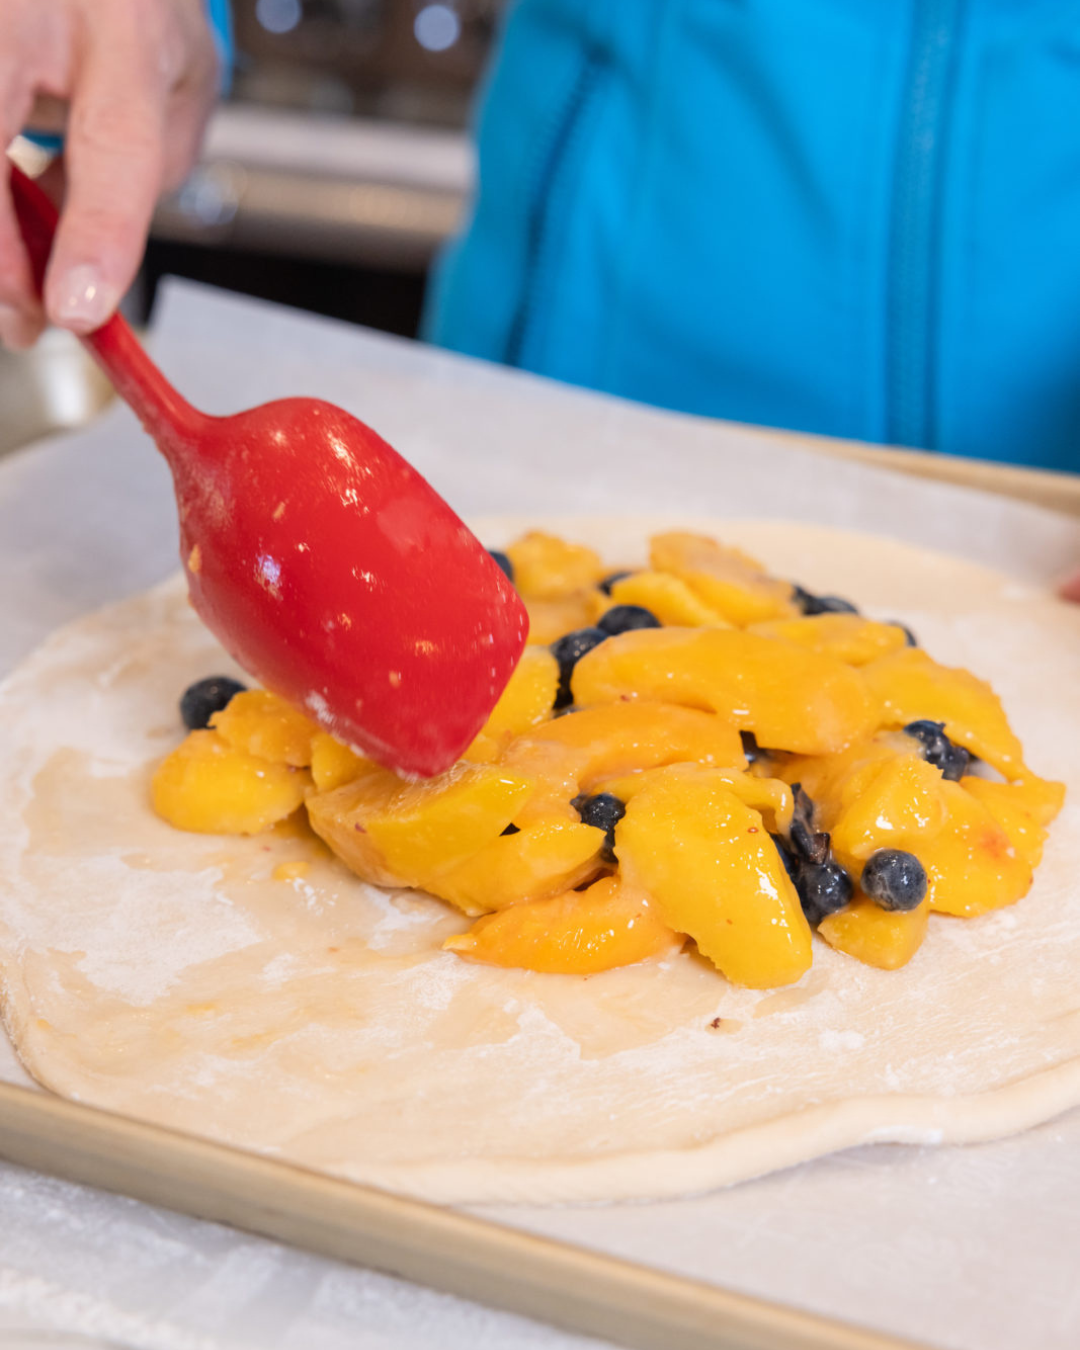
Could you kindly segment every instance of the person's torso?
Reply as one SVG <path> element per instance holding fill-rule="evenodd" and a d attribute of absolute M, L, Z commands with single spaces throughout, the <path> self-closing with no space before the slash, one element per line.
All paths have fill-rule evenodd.
<path fill-rule="evenodd" d="M 734 419 L 1069 468 L 1080 468 L 1080 4 L 1051 0 L 648 0 L 517 0 L 486 95 L 480 126 L 481 187 L 471 227 L 446 257 L 434 294 L 431 335 L 448 346 L 645 401 Z"/>

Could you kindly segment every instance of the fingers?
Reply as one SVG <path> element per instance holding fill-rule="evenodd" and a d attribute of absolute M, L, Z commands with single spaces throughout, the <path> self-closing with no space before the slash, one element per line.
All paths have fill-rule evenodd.
<path fill-rule="evenodd" d="M 67 186 L 62 216 L 46 281 L 44 310 L 36 297 L 4 176 L 0 171 L 0 342 L 27 346 L 41 329 L 45 309 L 54 322 L 78 332 L 90 332 L 108 319 L 133 280 L 142 255 L 154 205 L 164 184 L 176 185 L 190 169 L 217 89 L 217 63 L 203 0 L 72 0 L 64 7 L 42 5 L 39 0 L 0 0 L 0 149 L 14 138 L 34 108 L 44 117 L 63 119 L 63 99 L 70 105 L 66 146 Z"/>
<path fill-rule="evenodd" d="M 39 310 L 36 315 L 28 311 L 7 305 L 0 305 L 0 344 L 9 350 L 19 351 L 31 348 L 40 336 L 44 328 L 44 320 Z"/>
<path fill-rule="evenodd" d="M 72 99 L 65 153 L 67 188 L 64 209 L 46 281 L 45 298 L 48 315 L 57 324 L 81 333 L 92 331 L 108 320 L 133 280 L 142 255 L 151 215 L 162 184 L 166 108 L 170 92 L 160 61 L 133 24 L 127 32 L 109 31 L 108 40 L 92 40 L 85 48 Z"/>
<path fill-rule="evenodd" d="M 31 345 L 43 327 L 41 306 L 34 291 L 31 271 L 15 215 L 7 179 L 7 167 L 0 156 L 0 342 L 15 349 Z M 0 69 L 0 145 L 7 146 L 18 133 L 32 103 L 31 89 L 24 76 L 12 64 Z"/>
<path fill-rule="evenodd" d="M 220 86 L 220 63 L 203 0 L 198 0 L 193 4 L 189 3 L 180 13 L 180 40 L 185 52 L 184 64 L 174 83 L 167 118 L 163 188 L 168 191 L 179 187 L 190 173 L 197 159 Z"/>

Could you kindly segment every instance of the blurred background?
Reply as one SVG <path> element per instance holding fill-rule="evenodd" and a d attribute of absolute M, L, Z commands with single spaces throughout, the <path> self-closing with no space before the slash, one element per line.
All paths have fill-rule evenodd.
<path fill-rule="evenodd" d="M 149 321 L 160 277 L 171 273 L 411 337 L 416 333 L 427 271 L 438 247 L 457 226 L 474 170 L 466 130 L 470 107 L 505 0 L 233 0 L 237 58 L 231 95 L 215 115 L 202 161 L 184 189 L 159 207 L 142 274 L 126 308 L 139 324 Z M 51 331 L 33 353 L 16 357 L 0 353 L 0 452 L 62 427 L 79 425 L 101 408 L 109 393 L 75 341 Z"/>

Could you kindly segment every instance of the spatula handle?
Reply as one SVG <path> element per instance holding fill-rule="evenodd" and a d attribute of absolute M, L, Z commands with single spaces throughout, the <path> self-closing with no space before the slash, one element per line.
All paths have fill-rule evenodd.
<path fill-rule="evenodd" d="M 118 312 L 95 332 L 81 336 L 81 340 L 108 376 L 119 394 L 134 410 L 149 433 L 159 442 L 166 440 L 171 444 L 188 439 L 204 418 L 170 384 L 151 360 L 124 318 Z M 43 295 L 45 276 L 59 220 L 57 209 L 40 187 L 12 163 L 10 185 L 15 211 L 27 250 L 38 294 Z"/>

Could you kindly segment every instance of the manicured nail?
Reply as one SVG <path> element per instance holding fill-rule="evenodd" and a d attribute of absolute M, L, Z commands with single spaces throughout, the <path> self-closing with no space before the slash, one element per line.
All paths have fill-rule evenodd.
<path fill-rule="evenodd" d="M 116 288 L 103 280 L 98 269 L 94 265 L 83 264 L 72 268 L 55 282 L 51 289 L 56 298 L 53 310 L 57 322 L 78 332 L 91 332 L 105 323 L 118 306 L 121 296 Z"/>
<path fill-rule="evenodd" d="M 1065 581 L 1060 588 L 1059 593 L 1063 599 L 1080 603 L 1080 572 L 1078 572 Z"/>

